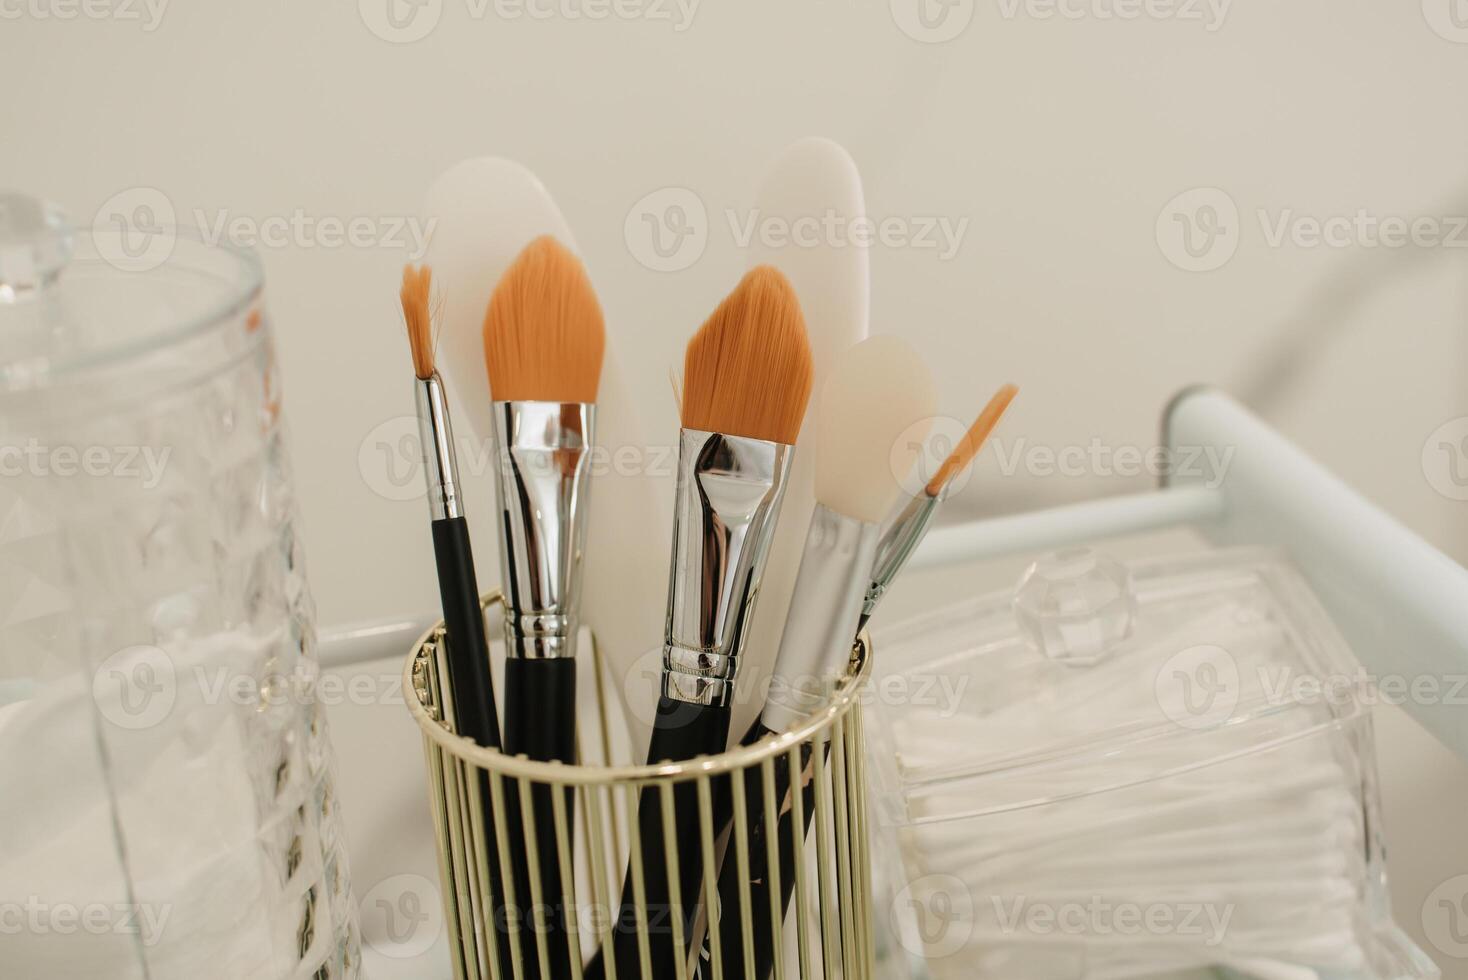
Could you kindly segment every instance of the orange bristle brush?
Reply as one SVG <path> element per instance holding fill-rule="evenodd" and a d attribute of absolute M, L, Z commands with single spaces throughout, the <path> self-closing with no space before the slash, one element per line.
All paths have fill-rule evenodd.
<path fill-rule="evenodd" d="M 890 586 L 924 538 L 940 504 L 957 478 L 967 470 L 1002 418 L 1018 393 L 1018 387 L 1007 383 L 997 391 L 924 488 L 922 493 L 913 498 L 890 524 L 878 547 L 877 560 L 859 626 L 864 627 Z"/>
<path fill-rule="evenodd" d="M 809 399 L 813 373 L 811 353 L 798 300 L 788 280 L 771 266 L 751 269 L 689 342 L 684 360 L 679 461 L 661 690 L 647 758 L 651 764 L 724 751 L 728 737 L 733 692 L 746 631 L 773 535 L 793 451 Z M 646 912 L 662 917 L 673 913 L 663 846 L 661 802 L 655 790 L 640 799 L 638 811 Z M 630 868 L 612 942 L 618 977 L 642 975 Z M 679 855 L 679 886 L 688 941 L 703 874 L 702 854 L 695 849 Z M 699 840 L 696 786 L 691 780 L 674 788 L 673 841 Z M 675 977 L 677 958 L 684 955 L 665 924 L 647 937 L 653 978 Z M 599 976 L 605 965 L 600 958 L 589 965 L 587 977 Z"/>
<path fill-rule="evenodd" d="M 483 334 L 498 460 L 495 472 L 500 517 L 502 582 L 506 600 L 505 751 L 541 761 L 576 762 L 576 650 L 596 401 L 605 345 L 604 317 L 586 270 L 575 254 L 549 235 L 528 243 L 497 283 L 486 312 Z M 571 975 L 564 936 L 569 909 L 565 900 L 551 788 L 538 785 L 532 794 L 536 830 L 540 905 L 552 915 L 549 924 L 532 923 L 547 934 L 545 975 L 560 980 Z M 517 861 L 518 894 L 531 895 L 528 867 Z M 566 793 L 562 804 L 569 808 L 574 797 Z"/>

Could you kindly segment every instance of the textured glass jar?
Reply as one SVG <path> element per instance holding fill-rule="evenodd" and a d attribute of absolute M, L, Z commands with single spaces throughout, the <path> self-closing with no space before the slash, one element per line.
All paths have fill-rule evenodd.
<path fill-rule="evenodd" d="M 337 819 L 324 711 L 316 699 L 314 610 L 305 578 L 280 409 L 280 389 L 255 257 L 140 224 L 72 235 L 54 212 L 27 198 L 0 195 L 0 612 L 0 907 L 18 911 L 0 944 L 0 975 L 104 977 L 114 980 L 349 978 L 359 975 L 356 913 Z"/>

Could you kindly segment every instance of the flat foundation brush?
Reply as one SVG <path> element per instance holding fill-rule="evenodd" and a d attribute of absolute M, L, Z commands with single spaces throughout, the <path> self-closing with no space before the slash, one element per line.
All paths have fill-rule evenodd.
<path fill-rule="evenodd" d="M 798 301 L 786 278 L 770 266 L 752 268 L 688 344 L 684 364 L 680 444 L 661 692 L 647 758 L 650 763 L 684 760 L 725 750 L 738 667 L 812 383 L 811 353 Z M 674 787 L 673 826 L 664 828 L 658 789 L 643 790 L 638 811 L 651 977 L 672 978 L 687 949 L 674 944 L 671 926 L 674 881 L 663 861 L 665 835 L 676 843 L 684 943 L 689 943 L 703 878 L 696 783 L 688 780 Z M 618 977 L 643 976 L 630 867 L 612 940 Z"/>
<path fill-rule="evenodd" d="M 883 519 L 891 512 L 906 473 L 894 470 L 893 449 L 903 439 L 923 439 L 935 402 L 931 373 L 911 346 L 896 337 L 878 335 L 840 354 L 820 392 L 814 420 L 816 426 L 815 505 L 771 679 L 769 701 L 744 737 L 744 745 L 792 729 L 827 701 L 847 666 L 874 563 Z M 772 885 L 767 846 L 769 832 L 778 833 L 781 914 L 794 887 L 793 840 L 783 802 L 792 783 L 785 755 L 775 759 L 775 811 L 784 815 L 778 828 L 765 824 L 764 785 L 759 767 L 745 773 L 747 847 L 734 840 L 725 855 L 719 879 L 719 921 L 709 929 L 718 929 L 724 977 L 745 977 L 744 938 L 746 922 L 753 937 L 754 978 L 767 977 L 777 954 L 770 933 Z M 701 966 L 706 977 L 713 944 L 706 938 Z M 738 851 L 743 849 L 747 876 L 741 873 Z"/>
<path fill-rule="evenodd" d="M 490 300 L 483 328 L 496 445 L 496 484 L 500 515 L 502 583 L 506 597 L 505 751 L 542 761 L 575 762 L 576 672 L 575 660 L 596 398 L 605 344 L 603 314 L 580 259 L 553 238 L 545 235 L 528 244 L 502 276 Z M 573 857 L 558 850 L 551 787 L 537 786 L 532 793 L 535 867 L 518 870 L 517 896 L 531 912 L 537 935 L 534 959 L 545 964 L 544 976 L 570 977 L 567 918 L 571 914 L 562 885 L 562 868 L 569 873 Z M 572 794 L 564 793 L 567 826 L 574 826 Z M 528 962 L 530 976 L 543 975 Z"/>

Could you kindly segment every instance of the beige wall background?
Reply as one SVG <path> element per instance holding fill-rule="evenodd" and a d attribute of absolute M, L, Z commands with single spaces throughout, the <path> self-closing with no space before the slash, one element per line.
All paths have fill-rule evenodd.
<path fill-rule="evenodd" d="M 768 0 L 373 0 L 333 3 L 0 0 L 0 172 L 7 184 L 58 200 L 82 220 L 163 201 L 181 223 L 269 231 L 261 246 L 286 389 L 304 526 L 322 623 L 431 608 L 436 598 L 421 500 L 392 500 L 358 451 L 378 427 L 412 411 L 393 296 L 403 249 L 393 221 L 416 214 L 431 178 L 459 158 L 493 152 L 518 158 L 542 175 L 578 234 L 644 413 L 673 415 L 665 378 L 686 336 L 743 268 L 736 233 L 760 171 L 787 142 L 816 133 L 844 143 L 864 173 L 869 215 L 906 231 L 872 246 L 872 330 L 904 334 L 931 356 L 945 410 L 962 416 L 1000 380 L 1023 386 L 1004 446 L 1150 446 L 1167 396 L 1190 381 L 1222 383 L 1361 490 L 1460 560 L 1468 560 L 1468 513 L 1430 436 L 1468 411 L 1464 337 L 1468 307 L 1468 6 L 1461 0 L 1295 0 L 920 0 L 791 3 Z M 1468 771 L 1395 710 L 1379 712 L 1380 755 L 1398 916 L 1454 977 L 1468 969 L 1423 936 L 1421 908 L 1436 886 L 1468 869 Z M 992 454 L 954 512 L 999 513 L 1148 486 L 1145 474 L 1000 472 Z M 671 273 L 651 269 L 643 213 L 676 234 L 665 188 L 684 188 L 703 210 Z M 364 241 L 337 243 L 322 220 L 367 221 Z"/>

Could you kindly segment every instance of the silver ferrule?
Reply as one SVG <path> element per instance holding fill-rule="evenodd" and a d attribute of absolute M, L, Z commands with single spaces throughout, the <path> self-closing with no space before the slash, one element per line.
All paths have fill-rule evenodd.
<path fill-rule="evenodd" d="M 463 516 L 452 430 L 445 390 L 439 374 L 435 372 L 428 379 L 418 379 L 415 392 L 421 444 L 431 519 L 435 521 Z"/>
<path fill-rule="evenodd" d="M 943 498 L 920 493 L 908 502 L 891 522 L 878 545 L 876 561 L 866 596 L 858 628 L 864 627 L 892 583 L 923 540 Z"/>
<path fill-rule="evenodd" d="M 860 521 L 817 504 L 811 520 L 772 676 L 769 694 L 761 715 L 764 726 L 774 731 L 788 731 L 824 703 L 849 662 L 863 604 L 871 578 L 881 530 L 879 524 Z"/>
<path fill-rule="evenodd" d="M 702 705 L 727 705 L 732 697 L 738 664 L 772 539 L 793 453 L 792 445 L 688 429 L 681 430 L 661 692 L 670 699 Z"/>
<path fill-rule="evenodd" d="M 549 659 L 575 656 L 595 409 L 593 404 L 528 401 L 508 401 L 493 403 L 496 446 L 496 488 L 500 514 L 502 584 L 507 600 L 505 623 L 508 656 L 532 659 Z"/>

